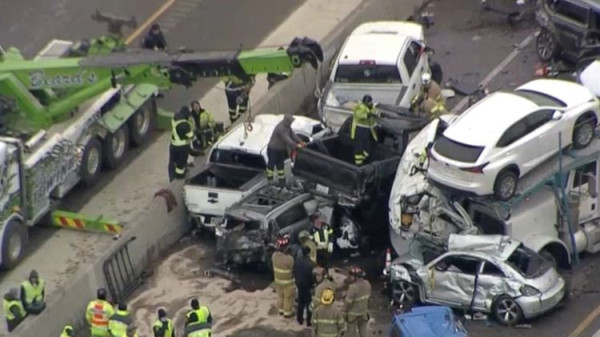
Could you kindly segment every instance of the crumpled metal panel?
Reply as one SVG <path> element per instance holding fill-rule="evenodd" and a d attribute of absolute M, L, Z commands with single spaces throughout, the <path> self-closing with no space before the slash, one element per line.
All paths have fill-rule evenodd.
<path fill-rule="evenodd" d="M 501 261 L 506 260 L 515 250 L 521 243 L 510 239 L 510 236 L 496 235 L 461 235 L 451 234 L 448 239 L 448 250 L 463 251 L 467 250 L 472 251 L 482 252 L 491 257 L 493 257 Z"/>

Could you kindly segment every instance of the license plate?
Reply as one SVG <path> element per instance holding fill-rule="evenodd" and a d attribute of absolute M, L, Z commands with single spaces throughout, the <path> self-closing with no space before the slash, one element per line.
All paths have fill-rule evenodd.
<path fill-rule="evenodd" d="M 327 194 L 329 193 L 329 187 L 318 184 L 316 184 L 316 191 L 320 193 Z"/>

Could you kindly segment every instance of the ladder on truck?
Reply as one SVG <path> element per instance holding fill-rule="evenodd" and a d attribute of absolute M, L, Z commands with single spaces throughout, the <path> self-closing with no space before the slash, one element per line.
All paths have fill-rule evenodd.
<path fill-rule="evenodd" d="M 582 150 L 575 150 L 569 147 L 559 152 L 519 179 L 515 194 L 511 200 L 505 201 L 496 200 L 492 197 L 478 197 L 474 199 L 484 201 L 493 206 L 497 214 L 496 215 L 502 219 L 506 219 L 508 216 L 502 216 L 502 211 L 509 215 L 510 209 L 517 206 L 537 192 L 545 188 L 551 188 L 556 196 L 558 207 L 562 221 L 565 221 L 569 230 L 569 234 L 572 247 L 572 257 L 575 264 L 578 262 L 578 257 L 573 230 L 574 226 L 569 202 L 570 198 L 566 191 L 566 179 L 567 173 L 599 158 L 600 158 L 600 139 L 598 134 L 596 134 L 590 145 Z M 559 149 L 563 147 L 562 137 L 559 134 L 558 145 Z"/>

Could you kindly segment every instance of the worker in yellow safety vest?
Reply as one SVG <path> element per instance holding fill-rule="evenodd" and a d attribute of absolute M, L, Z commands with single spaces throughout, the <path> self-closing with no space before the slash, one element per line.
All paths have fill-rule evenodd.
<path fill-rule="evenodd" d="M 127 309 L 126 303 L 119 303 L 116 310 L 109 320 L 109 326 L 108 324 L 110 335 L 112 337 L 123 337 L 127 334 L 127 329 L 132 322 L 131 314 Z"/>
<path fill-rule="evenodd" d="M 225 92 L 227 100 L 229 116 L 231 124 L 234 124 L 249 108 L 249 99 L 250 91 L 254 83 L 254 79 L 252 76 L 246 81 L 233 76 L 223 78 L 225 85 Z"/>
<path fill-rule="evenodd" d="M 324 222 L 320 212 L 317 211 L 309 217 L 312 223 L 311 234 L 315 243 L 317 247 L 317 264 L 325 269 L 326 273 L 328 273 L 329 260 L 330 256 L 333 252 L 333 247 L 334 231 L 329 225 Z"/>
<path fill-rule="evenodd" d="M 108 326 L 110 317 L 114 314 L 113 306 L 106 300 L 107 296 L 105 289 L 101 288 L 97 290 L 97 299 L 90 301 L 87 307 L 86 314 L 86 319 L 90 326 L 92 337 L 110 337 Z"/>
<path fill-rule="evenodd" d="M 203 323 L 212 324 L 212 317 L 211 313 L 209 309 L 205 304 L 201 306 L 198 299 L 192 299 L 190 304 L 192 309 L 188 311 L 186 325 L 190 324 L 190 318 L 192 313 L 196 313 L 197 318 L 199 323 Z"/>
<path fill-rule="evenodd" d="M 61 337 L 75 337 L 73 327 L 70 325 L 66 325 L 63 330 L 60 336 Z"/>
<path fill-rule="evenodd" d="M 189 323 L 186 327 L 184 333 L 184 337 L 211 337 L 212 331 L 210 325 L 206 323 L 199 322 L 196 312 L 191 312 L 188 318 Z"/>
<path fill-rule="evenodd" d="M 196 140 L 190 120 L 192 115 L 190 109 L 184 105 L 174 116 L 171 122 L 172 133 L 171 138 L 171 142 L 169 150 L 169 158 L 168 171 L 170 181 L 177 179 L 185 179 L 187 169 L 189 156 L 198 156 L 202 154 L 194 150 L 193 145 L 194 141 Z"/>
<path fill-rule="evenodd" d="M 287 318 L 293 317 L 293 306 L 295 294 L 295 284 L 293 276 L 294 258 L 289 253 L 289 237 L 284 236 L 277 239 L 276 244 L 276 250 L 272 255 L 271 259 L 274 276 L 275 287 L 277 295 L 276 306 L 278 310 L 279 314 Z"/>
<path fill-rule="evenodd" d="M 137 333 L 137 326 L 135 325 L 131 325 L 127 328 L 125 337 L 139 337 L 139 335 Z"/>
<path fill-rule="evenodd" d="M 350 284 L 347 291 L 345 299 L 345 310 L 347 317 L 347 329 L 346 336 L 352 337 L 356 336 L 363 337 L 369 336 L 368 331 L 368 322 L 370 318 L 368 312 L 369 303 L 372 291 L 370 283 L 364 279 L 364 273 L 361 267 L 352 267 L 350 271 Z"/>
<path fill-rule="evenodd" d="M 16 288 L 11 288 L 4 296 L 3 309 L 6 317 L 8 332 L 12 331 L 27 317 L 27 313 L 22 303 L 19 298 L 19 290 Z"/>
<path fill-rule="evenodd" d="M 215 141 L 217 136 L 216 131 L 216 123 L 213 114 L 209 111 L 203 108 L 198 100 L 194 100 L 191 104 L 192 119 L 193 131 L 197 138 L 199 142 L 199 150 L 202 151 L 210 146 Z"/>
<path fill-rule="evenodd" d="M 153 325 L 154 337 L 175 337 L 175 331 L 173 325 L 172 320 L 168 318 L 165 309 L 161 308 L 158 311 L 158 318 Z"/>
<path fill-rule="evenodd" d="M 377 114 L 373 104 L 373 98 L 369 95 L 364 95 L 361 103 L 356 106 L 353 111 L 353 115 L 350 138 L 354 141 L 354 162 L 356 166 L 360 166 L 364 164 L 369 156 L 369 152 L 372 140 L 377 142 L 376 122 L 375 118 Z"/>
<path fill-rule="evenodd" d="M 40 278 L 36 270 L 32 270 L 28 279 L 22 282 L 21 287 L 21 300 L 28 314 L 39 314 L 46 308 L 45 297 L 45 285 L 44 280 Z"/>

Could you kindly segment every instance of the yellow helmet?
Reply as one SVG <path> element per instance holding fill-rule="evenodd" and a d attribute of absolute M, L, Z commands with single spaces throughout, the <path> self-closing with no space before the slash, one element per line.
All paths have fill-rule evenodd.
<path fill-rule="evenodd" d="M 333 303 L 334 297 L 334 292 L 330 289 L 326 289 L 322 292 L 321 297 L 321 303 L 324 304 L 329 304 Z"/>

